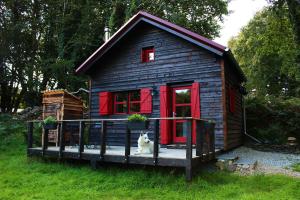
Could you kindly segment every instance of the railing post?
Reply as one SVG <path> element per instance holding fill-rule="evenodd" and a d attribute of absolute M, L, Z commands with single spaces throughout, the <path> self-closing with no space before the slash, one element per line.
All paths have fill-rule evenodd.
<path fill-rule="evenodd" d="M 43 139 L 42 146 L 42 156 L 46 155 L 45 154 L 45 152 L 48 147 L 48 137 L 49 129 L 44 129 Z"/>
<path fill-rule="evenodd" d="M 131 136 L 131 132 L 127 124 L 127 129 L 125 139 L 125 160 L 124 158 L 125 163 L 128 163 L 129 161 L 130 150 L 130 146 L 131 140 L 130 142 Z"/>
<path fill-rule="evenodd" d="M 78 153 L 78 157 L 80 158 L 82 157 L 82 153 L 84 150 L 84 134 L 85 126 L 85 122 L 81 121 L 79 123 L 79 144 Z"/>
<path fill-rule="evenodd" d="M 28 122 L 27 127 L 28 134 L 27 137 L 27 153 L 29 156 L 29 148 L 32 148 L 33 146 L 33 122 Z"/>
<path fill-rule="evenodd" d="M 62 121 L 60 125 L 61 126 L 60 129 L 60 135 L 59 150 L 59 158 L 62 158 L 63 156 L 63 151 L 65 150 L 64 137 L 64 129 L 65 123 Z"/>
<path fill-rule="evenodd" d="M 186 180 L 191 182 L 193 173 L 192 170 L 192 124 L 193 124 L 191 120 L 187 120 L 186 123 L 186 127 L 185 125 L 186 131 L 186 164 Z"/>
<path fill-rule="evenodd" d="M 104 159 L 104 155 L 106 152 L 106 137 L 107 123 L 106 121 L 102 121 L 101 132 L 101 140 L 100 155 L 100 160 L 103 160 Z"/>
<path fill-rule="evenodd" d="M 153 151 L 154 165 L 157 165 L 158 160 L 159 146 L 158 142 L 159 138 L 159 121 L 157 118 L 154 123 L 154 147 Z"/>
<path fill-rule="evenodd" d="M 204 153 L 203 149 L 204 145 L 204 140 L 205 136 L 204 138 L 205 133 L 204 124 L 203 125 L 204 121 L 202 120 L 198 121 L 197 120 L 196 130 L 197 128 L 196 143 L 196 155 L 203 158 L 203 153 Z"/>
<path fill-rule="evenodd" d="M 209 123 L 209 127 L 210 141 L 210 149 L 211 155 L 210 159 L 214 159 L 215 157 L 215 139 L 214 128 L 215 124 L 207 122 Z"/>
<path fill-rule="evenodd" d="M 27 148 L 32 148 L 33 146 L 33 122 L 28 122 L 27 126 L 28 130 L 28 134 L 27 141 L 28 139 L 27 144 Z"/>

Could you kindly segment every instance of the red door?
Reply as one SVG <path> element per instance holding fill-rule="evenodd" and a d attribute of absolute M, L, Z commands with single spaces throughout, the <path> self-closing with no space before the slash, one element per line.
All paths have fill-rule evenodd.
<path fill-rule="evenodd" d="M 179 87 L 173 88 L 172 97 L 172 106 L 173 116 L 176 117 L 191 117 L 191 91 L 192 87 L 190 86 L 185 86 L 183 87 Z M 186 133 L 184 129 L 183 128 L 183 123 L 187 120 L 174 120 L 173 125 L 173 142 L 176 143 L 182 143 L 186 142 Z"/>

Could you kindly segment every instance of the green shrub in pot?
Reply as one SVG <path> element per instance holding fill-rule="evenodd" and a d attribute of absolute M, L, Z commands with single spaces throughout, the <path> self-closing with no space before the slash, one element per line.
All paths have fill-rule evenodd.
<path fill-rule="evenodd" d="M 133 114 L 128 117 L 128 128 L 131 130 L 143 130 L 148 129 L 149 123 L 148 118 L 146 116 L 139 114 Z"/>

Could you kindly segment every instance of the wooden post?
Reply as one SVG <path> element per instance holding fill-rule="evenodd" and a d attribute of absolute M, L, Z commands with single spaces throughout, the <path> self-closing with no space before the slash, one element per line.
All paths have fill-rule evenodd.
<path fill-rule="evenodd" d="M 42 154 L 44 157 L 45 153 L 45 152 L 48 147 L 48 137 L 49 129 L 44 129 L 43 141 L 42 146 Z"/>
<path fill-rule="evenodd" d="M 65 150 L 64 137 L 64 129 L 65 123 L 62 121 L 60 125 L 61 126 L 60 129 L 60 135 L 59 150 L 59 158 L 62 158 L 63 156 L 63 151 Z"/>
<path fill-rule="evenodd" d="M 186 129 L 186 135 L 187 133 L 186 142 L 186 180 L 191 182 L 193 173 L 192 170 L 192 124 L 193 124 L 191 120 L 189 120 L 185 122 L 186 124 L 184 128 Z"/>
<path fill-rule="evenodd" d="M 28 134 L 27 137 L 27 155 L 29 155 L 29 148 L 32 148 L 33 146 L 33 122 L 28 122 L 27 127 Z"/>
<path fill-rule="evenodd" d="M 196 124 L 197 128 L 196 126 L 197 131 L 196 140 L 196 155 L 202 157 L 203 159 L 203 151 L 205 130 L 204 129 L 204 121 L 201 120 L 196 122 L 197 126 Z"/>
<path fill-rule="evenodd" d="M 130 148 L 130 144 L 131 140 L 130 142 L 131 136 L 131 132 L 129 128 L 127 126 L 127 129 L 125 139 L 125 160 L 124 158 L 125 163 L 128 163 L 129 162 Z"/>
<path fill-rule="evenodd" d="M 158 160 L 159 146 L 158 142 L 159 140 L 159 121 L 157 118 L 154 123 L 154 146 L 153 151 L 154 165 L 157 165 Z"/>
<path fill-rule="evenodd" d="M 27 143 L 27 148 L 32 148 L 33 146 L 33 122 L 28 122 L 27 126 L 28 130 L 27 128 L 28 132 Z"/>
<path fill-rule="evenodd" d="M 101 143 L 100 152 L 100 160 L 103 160 L 104 159 L 104 155 L 106 152 L 106 133 L 107 123 L 106 121 L 102 121 L 101 132 L 101 141 L 100 145 Z"/>
<path fill-rule="evenodd" d="M 82 153 L 84 150 L 84 134 L 85 126 L 85 122 L 81 121 L 79 123 L 79 144 L 78 153 L 78 157 L 80 158 L 82 157 Z"/>
<path fill-rule="evenodd" d="M 215 141 L 214 126 L 216 126 L 212 123 L 207 122 L 209 123 L 209 127 L 210 143 L 210 150 L 211 154 L 210 155 L 210 159 L 214 159 L 215 157 Z"/>

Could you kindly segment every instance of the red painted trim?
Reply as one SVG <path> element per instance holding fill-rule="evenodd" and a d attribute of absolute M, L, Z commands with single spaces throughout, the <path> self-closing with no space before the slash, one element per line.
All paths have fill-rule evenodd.
<path fill-rule="evenodd" d="M 146 114 L 151 114 L 152 112 L 152 95 L 151 93 L 152 89 L 150 88 L 142 88 L 141 91 L 141 99 L 140 112 Z"/>
<path fill-rule="evenodd" d="M 186 106 L 190 106 L 192 111 L 192 103 L 180 103 L 181 104 L 176 103 L 176 90 L 185 89 L 190 89 L 190 90 L 192 94 L 192 87 L 190 86 L 184 86 L 180 87 L 176 87 L 172 88 L 172 109 L 174 113 L 176 111 L 176 107 Z M 186 137 L 176 137 L 176 124 L 178 123 L 182 123 L 186 121 L 187 120 L 173 120 L 173 142 L 176 143 L 182 143 L 186 142 Z M 191 102 L 191 98 L 190 101 Z"/>
<path fill-rule="evenodd" d="M 188 30 L 184 28 L 157 17 L 145 12 L 141 11 L 135 15 L 116 32 L 109 40 L 100 47 L 86 60 L 76 69 L 76 73 L 80 73 L 84 72 L 89 68 L 91 63 L 93 63 L 93 62 L 104 54 L 108 48 L 112 47 L 115 41 L 116 41 L 125 33 L 134 26 L 136 22 L 142 18 L 145 18 L 154 22 L 158 23 L 163 26 L 164 26 L 193 39 L 211 47 L 219 51 L 224 52 L 225 52 L 226 47 L 219 44 L 200 35 Z"/>
<path fill-rule="evenodd" d="M 100 92 L 99 95 L 99 114 L 102 115 L 107 115 L 112 114 L 112 93 L 110 92 Z"/>
<path fill-rule="evenodd" d="M 191 111 L 192 113 L 192 117 L 200 119 L 201 117 L 201 111 L 200 94 L 200 84 L 197 82 L 196 82 L 192 84 L 192 95 L 191 99 L 192 107 Z M 196 122 L 194 119 L 193 121 L 192 129 L 193 133 L 193 142 L 195 145 L 196 141 Z"/>
<path fill-rule="evenodd" d="M 130 94 L 131 96 L 132 91 L 128 91 L 130 92 L 118 92 L 114 93 L 114 107 L 113 111 L 114 109 L 114 114 L 122 115 L 123 114 L 129 114 L 142 113 L 140 112 L 131 112 L 130 108 L 131 106 L 131 104 L 140 104 L 140 111 L 141 109 L 141 100 L 139 101 L 131 101 Z M 120 93 L 126 93 L 127 97 L 127 101 L 119 102 L 117 102 L 116 97 L 117 99 L 117 94 L 119 94 Z M 127 106 L 127 111 L 125 112 L 117 112 L 117 106 L 115 105 L 123 105 L 126 104 Z"/>
<path fill-rule="evenodd" d="M 160 86 L 160 117 L 170 117 L 170 89 L 168 86 L 164 85 L 165 86 Z M 160 134 L 161 144 L 169 144 L 171 141 L 171 125 L 170 120 L 161 120 L 160 123 Z"/>

